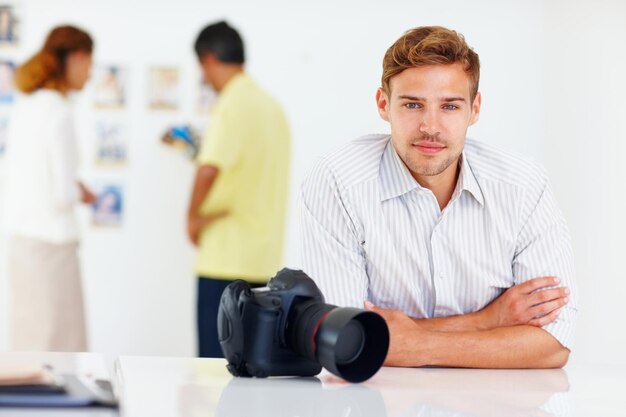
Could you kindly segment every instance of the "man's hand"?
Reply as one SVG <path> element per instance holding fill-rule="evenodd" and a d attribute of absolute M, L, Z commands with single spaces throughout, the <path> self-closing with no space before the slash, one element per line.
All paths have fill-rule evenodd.
<path fill-rule="evenodd" d="M 532 279 L 508 289 L 499 297 L 478 313 L 485 329 L 489 329 L 519 325 L 529 325 L 539 327 L 545 326 L 557 318 L 561 308 L 568 302 L 569 289 L 565 287 L 552 288 L 560 283 L 557 277 L 541 277 Z"/>
<path fill-rule="evenodd" d="M 420 328 L 416 322 L 400 310 L 393 310 L 380 308 L 375 306 L 367 300 L 364 304 L 366 309 L 380 314 L 386 322 L 389 329 L 390 337 L 390 343 L 388 353 L 384 363 L 385 366 L 418 366 L 419 359 L 416 355 L 416 341 L 420 339 L 419 334 L 428 332 Z"/>
<path fill-rule="evenodd" d="M 209 225 L 215 221 L 228 215 L 228 212 L 224 211 L 216 213 L 209 215 L 189 215 L 187 221 L 187 230 L 188 236 L 191 242 L 197 247 L 199 236 L 202 230 Z"/>

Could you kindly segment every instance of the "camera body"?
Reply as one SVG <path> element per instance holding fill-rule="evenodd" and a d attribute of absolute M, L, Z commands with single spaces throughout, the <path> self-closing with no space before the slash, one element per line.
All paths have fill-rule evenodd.
<path fill-rule="evenodd" d="M 304 357 L 290 348 L 291 341 L 288 335 L 290 329 L 294 324 L 289 322 L 289 318 L 294 319 L 296 312 L 291 310 L 294 304 L 306 302 L 324 303 L 324 297 L 313 281 L 301 271 L 283 269 L 267 283 L 267 287 L 253 290 L 244 281 L 237 281 L 227 287 L 222 296 L 218 316 L 218 329 L 220 341 L 225 358 L 229 361 L 228 369 L 234 376 L 253 376 L 260 377 L 286 375 L 313 376 L 321 372 L 321 365 L 313 359 Z"/>
<path fill-rule="evenodd" d="M 340 308 L 326 303 L 322 294 L 312 279 L 303 272 L 285 268 L 269 281 L 266 287 L 252 289 L 246 281 L 236 280 L 227 287 L 221 297 L 218 315 L 218 332 L 220 344 L 225 357 L 228 361 L 228 370 L 235 376 L 257 377 L 280 376 L 313 376 L 318 374 L 323 366 L 335 374 L 351 382 L 361 382 L 372 376 L 383 364 L 389 345 L 389 333 L 384 319 L 374 312 L 353 308 Z"/>

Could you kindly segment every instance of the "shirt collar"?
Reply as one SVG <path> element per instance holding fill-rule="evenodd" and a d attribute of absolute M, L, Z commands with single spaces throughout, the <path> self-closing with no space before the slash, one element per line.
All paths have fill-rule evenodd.
<path fill-rule="evenodd" d="M 414 189 L 423 189 L 412 176 L 410 172 L 395 150 L 390 137 L 382 157 L 380 165 L 381 201 L 387 200 L 393 198 L 403 195 Z M 451 200 L 455 198 L 459 191 L 466 190 L 484 207 L 484 197 L 464 152 L 461 158 L 461 168 L 455 191 Z"/>
<path fill-rule="evenodd" d="M 482 191 L 478 182 L 475 176 L 467 159 L 466 153 L 464 151 L 461 157 L 461 168 L 458 181 L 457 182 L 457 189 L 464 190 L 468 191 L 481 206 L 484 206 L 484 197 Z"/>
<path fill-rule="evenodd" d="M 245 85 L 247 81 L 251 78 L 243 71 L 232 76 L 227 82 L 222 89 L 219 95 L 222 98 L 230 94 L 238 89 L 239 85 Z"/>
<path fill-rule="evenodd" d="M 411 175 L 409 171 L 395 150 L 392 144 L 390 136 L 381 160 L 379 174 L 381 189 L 381 201 L 397 197 L 406 193 L 420 186 Z"/>

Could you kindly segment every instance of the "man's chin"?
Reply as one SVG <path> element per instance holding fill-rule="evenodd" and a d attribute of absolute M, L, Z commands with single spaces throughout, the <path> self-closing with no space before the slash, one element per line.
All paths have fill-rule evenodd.
<path fill-rule="evenodd" d="M 445 172 L 450 166 L 454 164 L 454 160 L 451 161 L 447 160 L 443 157 L 439 158 L 431 158 L 419 160 L 413 160 L 411 164 L 407 166 L 412 173 L 424 177 L 432 177 L 437 176 Z"/>

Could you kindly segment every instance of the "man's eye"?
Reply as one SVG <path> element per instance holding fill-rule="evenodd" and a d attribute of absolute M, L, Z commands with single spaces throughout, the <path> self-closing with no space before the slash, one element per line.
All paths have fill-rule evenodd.
<path fill-rule="evenodd" d="M 406 108 L 411 109 L 415 109 L 419 108 L 419 104 L 417 103 L 406 103 L 405 106 Z"/>
<path fill-rule="evenodd" d="M 448 104 L 443 106 L 443 109 L 448 110 L 456 110 L 458 107 L 456 105 Z"/>

